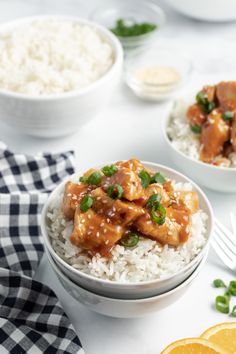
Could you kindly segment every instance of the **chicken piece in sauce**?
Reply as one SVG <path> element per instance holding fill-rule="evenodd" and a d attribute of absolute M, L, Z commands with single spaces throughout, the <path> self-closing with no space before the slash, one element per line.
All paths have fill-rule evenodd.
<path fill-rule="evenodd" d="M 202 145 L 200 155 L 202 161 L 211 163 L 217 155 L 219 155 L 223 152 L 224 144 L 229 140 L 230 136 L 230 130 L 229 125 L 222 117 L 221 111 L 217 110 L 213 110 L 211 114 L 209 114 L 207 122 L 202 129 L 201 137 L 201 141 Z"/>
<path fill-rule="evenodd" d="M 113 224 L 109 221 L 103 216 L 96 213 L 91 209 L 84 213 L 77 207 L 75 214 L 74 221 L 74 228 L 72 233 L 70 237 L 71 242 L 75 245 L 87 250 L 97 251 L 102 253 L 104 250 L 109 249 L 120 240 L 126 230 L 120 225 Z"/>
<path fill-rule="evenodd" d="M 163 225 L 159 225 L 154 222 L 151 218 L 148 212 L 143 216 L 140 217 L 135 223 L 137 230 L 148 237 L 157 241 L 163 244 L 167 244 L 173 246 L 177 246 L 187 241 L 189 236 L 191 223 L 191 214 L 188 208 L 180 205 L 177 205 L 166 208 L 166 220 Z"/>
<path fill-rule="evenodd" d="M 230 162 L 229 157 L 230 151 L 236 152 L 236 82 L 221 82 L 214 86 L 206 86 L 197 94 L 196 98 L 197 102 L 189 107 L 186 113 L 186 117 L 190 123 L 193 132 L 199 134 L 199 138 L 201 143 L 200 159 L 204 162 L 220 166 L 229 166 Z"/>
<path fill-rule="evenodd" d="M 93 210 L 109 219 L 112 223 L 124 226 L 130 225 L 137 218 L 145 213 L 144 209 L 140 206 L 139 206 L 134 203 L 128 201 L 122 200 L 114 200 L 109 197 L 101 188 L 97 188 L 90 194 L 93 198 Z"/>
<path fill-rule="evenodd" d="M 197 211 L 199 206 L 198 201 L 198 197 L 196 193 L 183 191 L 175 192 L 170 180 L 166 180 L 162 175 L 160 184 L 153 181 L 154 172 L 148 170 L 137 160 L 117 162 L 116 167 L 109 177 L 103 176 L 98 185 L 89 185 L 86 179 L 84 183 L 76 184 L 69 182 L 66 184 L 63 202 L 63 212 L 66 217 L 74 220 L 74 227 L 70 239 L 73 244 L 85 250 L 109 256 L 109 252 L 113 246 L 119 242 L 122 238 L 134 232 L 141 236 L 153 239 L 164 245 L 177 246 L 187 241 L 190 233 L 191 223 L 191 215 Z M 165 216 L 161 223 L 157 219 L 153 218 L 150 207 L 150 201 L 153 197 L 165 212 Z M 122 188 L 122 193 L 119 197 L 110 195 L 108 191 L 108 186 L 113 184 L 119 184 Z M 142 179 L 139 174 L 143 170 L 150 174 L 149 184 L 144 188 L 142 184 Z M 86 208 L 80 208 L 85 199 L 90 201 Z M 90 170 L 87 176 L 94 172 L 94 170 Z M 71 198 L 74 194 L 77 198 Z M 156 208 L 156 203 L 152 208 Z"/>
<path fill-rule="evenodd" d="M 236 110 L 236 82 L 222 82 L 217 85 L 216 86 L 216 94 L 219 105 L 223 111 L 232 111 Z"/>
<path fill-rule="evenodd" d="M 77 206 L 85 195 L 91 190 L 91 186 L 86 185 L 82 184 L 76 184 L 70 181 L 66 183 L 64 192 L 63 201 L 62 205 L 63 205 L 62 211 L 66 219 L 71 220 L 74 218 L 74 214 Z"/>
<path fill-rule="evenodd" d="M 137 173 L 129 168 L 121 166 L 115 174 L 114 174 L 110 177 L 104 177 L 102 181 L 102 185 L 103 189 L 107 190 L 107 189 L 110 185 L 119 184 L 123 189 L 123 197 L 128 200 L 131 201 L 141 198 L 143 195 L 143 189 L 141 183 L 141 181 Z"/>

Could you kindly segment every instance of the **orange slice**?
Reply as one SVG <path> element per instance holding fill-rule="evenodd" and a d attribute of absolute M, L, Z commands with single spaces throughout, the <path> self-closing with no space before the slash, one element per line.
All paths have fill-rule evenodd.
<path fill-rule="evenodd" d="M 201 336 L 201 338 L 205 338 L 211 342 L 216 344 L 227 350 L 229 353 L 234 354 L 236 353 L 236 322 L 229 322 L 225 323 L 221 323 L 210 328 L 204 332 Z"/>
<path fill-rule="evenodd" d="M 212 343 L 205 339 L 201 338 L 187 338 L 175 342 L 171 344 L 160 353 L 163 354 L 215 354 L 229 354 L 229 353 L 226 349 L 222 349 L 218 344 Z"/>

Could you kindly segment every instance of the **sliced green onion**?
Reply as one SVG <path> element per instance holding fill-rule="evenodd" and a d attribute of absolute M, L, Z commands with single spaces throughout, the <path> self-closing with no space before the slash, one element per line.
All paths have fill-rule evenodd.
<path fill-rule="evenodd" d="M 215 107 L 215 103 L 212 101 L 209 102 L 207 96 L 204 92 L 200 91 L 196 96 L 196 100 L 197 102 L 201 107 L 204 112 L 209 114 Z"/>
<path fill-rule="evenodd" d="M 226 288 L 226 286 L 224 282 L 220 279 L 215 279 L 213 282 L 213 286 L 216 288 L 223 288 L 221 287 Z"/>
<path fill-rule="evenodd" d="M 230 314 L 231 317 L 236 317 L 236 305 L 235 305 L 232 310 Z"/>
<path fill-rule="evenodd" d="M 222 118 L 226 121 L 232 120 L 234 116 L 234 113 L 229 111 L 224 112 L 222 114 Z"/>
<path fill-rule="evenodd" d="M 113 184 L 108 187 L 107 192 L 108 196 L 113 199 L 121 199 L 123 194 L 123 189 L 121 185 L 117 184 Z"/>
<path fill-rule="evenodd" d="M 88 177 L 84 176 L 81 176 L 79 179 L 80 182 L 86 184 L 88 183 Z"/>
<path fill-rule="evenodd" d="M 205 105 L 208 101 L 205 93 L 201 91 L 199 92 L 198 92 L 196 96 L 196 100 L 199 105 Z"/>
<path fill-rule="evenodd" d="M 236 296 L 236 281 L 231 281 L 229 284 L 228 289 L 231 295 Z"/>
<path fill-rule="evenodd" d="M 224 294 L 224 296 L 226 296 L 230 299 L 231 298 L 231 294 L 229 290 L 227 290 Z"/>
<path fill-rule="evenodd" d="M 154 206 L 151 211 L 151 217 L 154 222 L 160 225 L 163 225 L 165 222 L 166 214 L 166 210 L 163 206 L 159 204 L 158 206 Z"/>
<path fill-rule="evenodd" d="M 217 296 L 215 300 L 215 304 L 216 310 L 222 313 L 228 314 L 230 310 L 229 303 L 229 298 L 226 296 Z"/>
<path fill-rule="evenodd" d="M 88 184 L 95 185 L 99 185 L 101 182 L 102 176 L 100 172 L 98 171 L 93 172 L 88 178 L 87 181 Z"/>
<path fill-rule="evenodd" d="M 157 183 L 164 184 L 166 182 L 166 178 L 159 172 L 155 173 L 151 178 L 151 184 L 153 183 Z"/>
<path fill-rule="evenodd" d="M 135 233 L 132 232 L 128 234 L 123 237 L 120 241 L 121 244 L 125 247 L 134 247 L 138 244 L 139 240 L 139 235 L 136 233 Z"/>
<path fill-rule="evenodd" d="M 91 208 L 93 204 L 93 200 L 91 196 L 85 195 L 87 196 L 84 196 L 80 204 L 80 209 L 82 212 L 86 212 L 87 211 Z"/>
<path fill-rule="evenodd" d="M 118 171 L 118 167 L 114 165 L 109 165 L 111 166 L 104 166 L 101 170 L 105 176 L 110 177 Z"/>
<path fill-rule="evenodd" d="M 196 134 L 197 134 L 201 133 L 202 129 L 201 126 L 200 126 L 196 124 L 197 125 L 191 125 L 191 129 L 193 133 L 194 132 Z"/>
<path fill-rule="evenodd" d="M 147 202 L 146 206 L 147 208 L 151 208 L 155 206 L 158 206 L 161 200 L 161 196 L 158 194 L 154 194 L 150 196 Z"/>
<path fill-rule="evenodd" d="M 143 188 L 147 188 L 149 185 L 151 181 L 151 177 L 149 173 L 147 171 L 143 170 L 139 173 L 140 180 L 141 178 L 141 183 Z"/>

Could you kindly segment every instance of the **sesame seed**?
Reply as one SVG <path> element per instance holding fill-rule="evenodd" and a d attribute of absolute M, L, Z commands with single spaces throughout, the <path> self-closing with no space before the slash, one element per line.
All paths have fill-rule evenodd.
<path fill-rule="evenodd" d="M 106 240 L 105 242 L 106 246 L 109 242 L 109 240 Z"/>
<path fill-rule="evenodd" d="M 98 238 L 100 236 L 100 232 L 97 232 L 96 235 Z"/>
<path fill-rule="evenodd" d="M 107 231 L 107 229 L 105 227 L 103 231 L 105 234 Z"/>
<path fill-rule="evenodd" d="M 69 197 L 73 195 L 70 193 L 67 194 L 68 198 Z"/>
<path fill-rule="evenodd" d="M 101 228 L 102 227 L 105 225 L 103 221 L 101 224 Z"/>

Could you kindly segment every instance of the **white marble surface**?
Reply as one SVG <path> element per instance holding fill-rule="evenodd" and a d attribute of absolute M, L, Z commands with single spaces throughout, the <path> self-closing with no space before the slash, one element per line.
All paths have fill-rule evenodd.
<path fill-rule="evenodd" d="M 183 298 L 169 308 L 144 319 L 127 320 L 107 318 L 91 312 L 74 301 L 62 288 L 50 269 L 46 259 L 43 260 L 36 277 L 50 285 L 55 290 L 78 333 L 87 354 L 157 354 L 166 345 L 172 341 L 184 337 L 199 335 L 205 328 L 218 322 L 231 320 L 226 316 L 215 312 L 212 307 L 213 299 L 218 292 L 211 288 L 210 284 L 214 278 L 219 277 L 229 280 L 234 276 L 220 262 L 212 250 L 205 267 L 197 280 Z M 158 162 L 171 166 L 170 162 L 165 154 L 160 128 L 160 119 L 166 111 L 166 104 L 150 104 L 142 102 L 135 98 L 125 85 L 121 84 L 106 111 L 99 117 L 90 122 L 74 135 L 60 139 L 48 140 L 42 140 L 24 136 L 0 123 L 0 139 L 8 144 L 10 148 L 18 152 L 33 153 L 44 150 L 53 151 L 59 151 L 63 149 L 72 149 L 76 151 L 78 169 L 83 170 L 92 165 L 96 165 L 101 162 L 136 156 L 141 159 Z M 236 79 L 236 56 L 235 45 L 236 23 L 215 24 L 203 23 L 185 18 L 173 12 L 166 7 L 163 0 L 162 4 L 167 13 L 167 23 L 160 36 L 159 43 L 166 46 L 175 47 L 192 57 L 194 64 L 194 72 L 192 78 L 192 83 L 199 80 Z M 0 0 L 0 21 L 5 21 L 15 17 L 33 14 L 46 13 L 60 13 L 87 16 L 93 8 L 104 1 L 100 0 L 21 0 Z M 229 212 L 236 209 L 236 196 L 216 193 L 205 190 L 212 204 L 217 217 L 229 226 Z"/>

